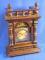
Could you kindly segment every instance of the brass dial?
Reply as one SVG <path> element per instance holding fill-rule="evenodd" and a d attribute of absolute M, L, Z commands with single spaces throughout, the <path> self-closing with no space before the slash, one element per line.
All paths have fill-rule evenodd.
<path fill-rule="evenodd" d="M 16 39 L 23 40 L 21 39 L 25 39 L 28 33 L 28 29 L 26 28 L 17 28 L 15 32 L 16 32 Z"/>
<path fill-rule="evenodd" d="M 21 40 L 25 38 L 27 34 L 27 31 L 23 29 L 24 30 L 20 29 L 22 30 L 19 30 L 17 34 L 17 38 Z"/>

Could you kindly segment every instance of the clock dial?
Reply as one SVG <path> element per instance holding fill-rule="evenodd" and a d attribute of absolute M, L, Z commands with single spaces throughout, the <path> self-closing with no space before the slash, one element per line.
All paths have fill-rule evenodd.
<path fill-rule="evenodd" d="M 28 27 L 29 29 L 29 25 L 26 23 L 23 22 L 21 23 L 22 22 L 16 24 L 15 33 L 15 40 L 16 42 L 29 41 L 30 39 L 30 35 Z"/>
<path fill-rule="evenodd" d="M 20 40 L 24 39 L 26 37 L 27 33 L 27 31 L 23 29 L 22 31 L 22 29 L 18 31 L 17 36 Z"/>
<path fill-rule="evenodd" d="M 16 38 L 15 36 L 16 42 L 25 41 L 31 38 L 28 37 L 30 37 L 29 34 L 28 28 L 17 28 L 16 30 L 15 28 Z"/>

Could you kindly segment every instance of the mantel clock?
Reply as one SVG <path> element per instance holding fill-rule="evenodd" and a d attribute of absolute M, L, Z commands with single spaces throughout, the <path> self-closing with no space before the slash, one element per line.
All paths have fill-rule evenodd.
<path fill-rule="evenodd" d="M 37 32 L 36 34 L 36 29 L 38 21 L 39 17 L 40 18 L 38 10 L 39 10 L 38 7 L 37 3 L 35 3 L 34 7 L 29 7 L 29 9 L 25 10 L 27 9 L 20 9 L 22 10 L 18 9 L 14 11 L 12 9 L 10 4 L 8 4 L 8 7 L 6 12 L 5 19 L 6 19 L 8 23 L 8 27 L 9 39 L 9 44 L 7 48 L 7 52 L 8 56 L 14 56 L 26 54 L 39 52 L 40 50 L 37 46 L 36 38 Z"/>

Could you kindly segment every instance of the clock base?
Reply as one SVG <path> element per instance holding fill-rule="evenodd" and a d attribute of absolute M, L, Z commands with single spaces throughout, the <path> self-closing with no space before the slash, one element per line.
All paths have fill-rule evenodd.
<path fill-rule="evenodd" d="M 26 48 L 22 49 L 24 48 L 18 49 L 14 49 L 16 48 L 10 49 L 12 48 L 8 49 L 8 54 L 7 52 L 8 56 L 10 56 L 11 57 L 20 55 L 29 54 L 37 53 L 41 50 L 37 47 L 34 48 L 33 46 L 33 48 L 27 47 Z"/>

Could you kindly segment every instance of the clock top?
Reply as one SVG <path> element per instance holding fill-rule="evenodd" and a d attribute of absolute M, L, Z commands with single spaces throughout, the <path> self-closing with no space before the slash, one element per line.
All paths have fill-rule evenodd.
<path fill-rule="evenodd" d="M 15 9 L 17 10 L 13 11 L 10 4 L 8 4 L 8 5 L 5 18 L 7 19 L 5 20 L 9 20 L 22 19 L 30 19 L 35 20 L 33 19 L 37 20 L 40 16 L 39 15 L 39 11 L 37 3 L 34 3 L 36 4 L 32 7 L 29 7 L 29 9 Z"/>

